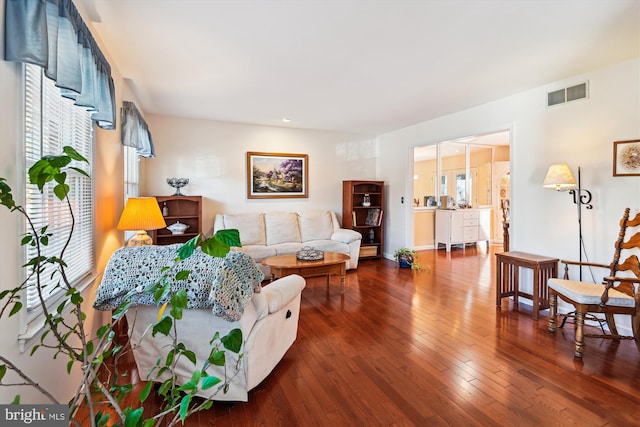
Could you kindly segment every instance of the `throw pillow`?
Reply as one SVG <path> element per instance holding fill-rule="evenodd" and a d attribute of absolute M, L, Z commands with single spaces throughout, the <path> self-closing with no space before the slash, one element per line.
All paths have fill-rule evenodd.
<path fill-rule="evenodd" d="M 264 213 L 267 245 L 272 245 L 280 243 L 293 242 L 301 242 L 300 232 L 298 224 L 298 215 L 295 213 Z"/>
<path fill-rule="evenodd" d="M 315 240 L 329 240 L 333 232 L 333 225 L 330 213 L 327 211 L 308 211 L 304 212 L 300 212 L 299 217 L 300 229 L 302 242 L 305 242 Z"/>
<path fill-rule="evenodd" d="M 247 213 L 243 214 L 224 215 L 224 227 L 227 229 L 238 229 L 240 234 L 241 245 L 265 245 L 265 233 L 264 214 Z"/>

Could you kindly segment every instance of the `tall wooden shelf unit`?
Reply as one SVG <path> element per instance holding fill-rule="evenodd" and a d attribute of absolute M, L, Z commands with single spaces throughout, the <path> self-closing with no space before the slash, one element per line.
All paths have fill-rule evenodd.
<path fill-rule="evenodd" d="M 343 209 L 342 214 L 343 228 L 352 229 L 361 233 L 363 237 L 360 250 L 360 259 L 381 259 L 384 248 L 384 181 L 360 181 L 350 180 L 343 182 Z M 362 206 L 367 194 L 371 205 Z"/>
<path fill-rule="evenodd" d="M 156 196 L 157 201 L 162 212 L 165 203 L 168 210 L 168 214 L 164 216 L 167 227 L 178 222 L 189 225 L 189 227 L 184 234 L 173 234 L 166 228 L 155 230 L 152 234 L 154 244 L 159 245 L 165 245 L 177 243 L 184 243 L 202 231 L 202 196 Z"/>

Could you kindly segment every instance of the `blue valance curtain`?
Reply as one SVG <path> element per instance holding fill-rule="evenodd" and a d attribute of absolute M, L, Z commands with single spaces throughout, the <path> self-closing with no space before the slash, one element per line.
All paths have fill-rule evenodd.
<path fill-rule="evenodd" d="M 127 101 L 123 101 L 121 113 L 121 141 L 123 145 L 136 148 L 137 154 L 143 157 L 150 158 L 156 157 L 151 135 L 146 122 L 133 102 Z"/>
<path fill-rule="evenodd" d="M 5 0 L 5 46 L 4 59 L 8 61 L 31 63 L 43 67 L 46 76 L 56 82 L 57 86 L 61 88 L 63 96 L 73 99 L 76 105 L 87 107 L 93 120 L 103 129 L 116 129 L 115 89 L 111 74 L 111 68 L 71 0 Z"/>

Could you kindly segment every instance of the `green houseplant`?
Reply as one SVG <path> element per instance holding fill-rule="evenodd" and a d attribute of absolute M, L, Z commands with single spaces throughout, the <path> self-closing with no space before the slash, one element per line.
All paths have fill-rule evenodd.
<path fill-rule="evenodd" d="M 418 257 L 416 251 L 411 249 L 405 248 L 399 248 L 394 253 L 394 258 L 401 268 L 405 268 L 420 269 L 418 262 Z"/>
<path fill-rule="evenodd" d="M 240 354 L 243 341 L 241 330 L 235 329 L 222 337 L 217 333 L 210 339 L 211 353 L 203 366 L 195 366 L 195 355 L 179 341 L 175 325 L 182 317 L 182 311 L 187 308 L 187 296 L 185 290 L 173 291 L 170 281 L 186 279 L 191 272 L 174 268 L 178 262 L 191 256 L 197 248 L 212 256 L 223 257 L 234 246 L 240 246 L 238 230 L 223 230 L 207 240 L 201 235 L 195 237 L 178 249 L 174 263 L 161 269 L 159 279 L 144 290 L 160 305 L 158 322 L 150 326 L 155 334 L 159 333 L 170 337 L 172 343 L 165 356 L 158 359 L 155 379 L 168 371 L 170 378 L 161 384 L 160 410 L 153 414 L 145 413 L 143 405 L 151 393 L 153 381 L 149 381 L 133 404 L 124 397 L 133 390 L 131 374 L 115 368 L 110 375 L 100 375 L 104 360 L 113 360 L 115 365 L 127 348 L 114 339 L 127 311 L 132 305 L 127 299 L 114 311 L 110 322 L 98 328 L 96 336 L 90 336 L 85 327 L 86 314 L 82 308 L 83 296 L 67 279 L 65 272 L 67 265 L 64 259 L 65 248 L 70 244 L 75 222 L 72 206 L 68 194 L 67 173 L 72 170 L 87 176 L 86 172 L 74 166 L 74 162 L 89 162 L 71 147 L 64 147 L 61 155 L 45 155 L 29 169 L 29 182 L 42 191 L 45 185 L 53 185 L 54 194 L 67 211 L 72 225 L 60 252 L 53 256 L 43 256 L 43 249 L 52 237 L 45 226 L 37 229 L 25 209 L 16 203 L 6 179 L 0 177 L 0 205 L 25 217 L 28 230 L 20 244 L 35 247 L 36 255 L 25 264 L 28 278 L 18 286 L 0 291 L 0 317 L 17 315 L 23 308 L 22 297 L 30 279 L 35 278 L 36 290 L 43 307 L 45 326 L 39 344 L 33 346 L 31 356 L 41 348 L 53 349 L 56 357 L 66 357 L 68 373 L 75 364 L 82 370 L 82 379 L 73 398 L 68 402 L 71 418 L 80 406 L 86 407 L 91 426 L 112 425 L 136 426 L 175 425 L 197 411 L 210 408 L 213 402 L 192 399 L 197 391 L 217 386 L 219 391 L 225 392 L 228 378 L 217 378 L 206 373 L 209 366 L 224 366 L 226 351 Z M 0 349 L 0 386 L 20 385 L 6 379 L 9 370 L 26 385 L 36 388 L 53 403 L 58 403 L 54 396 L 48 392 L 10 360 L 2 355 Z M 55 308 L 44 305 L 44 275 L 54 277 L 64 294 L 62 301 Z M 177 384 L 174 369 L 179 358 L 186 358 L 194 363 L 192 379 L 186 384 Z M 17 395 L 11 403 L 19 405 L 21 396 Z M 81 425 L 72 418 L 71 423 Z M 165 312 L 168 303 L 172 308 Z"/>

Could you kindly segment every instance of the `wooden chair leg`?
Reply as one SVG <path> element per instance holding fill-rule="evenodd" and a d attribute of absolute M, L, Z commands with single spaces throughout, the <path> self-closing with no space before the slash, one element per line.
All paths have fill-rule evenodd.
<path fill-rule="evenodd" d="M 605 319 L 606 317 L 608 327 L 612 336 L 619 336 L 616 325 L 614 315 L 611 313 L 605 313 Z"/>
<path fill-rule="evenodd" d="M 640 342 L 640 314 L 636 313 L 631 316 L 631 320 L 633 335 L 636 342 Z"/>
<path fill-rule="evenodd" d="M 574 353 L 575 357 L 582 358 L 584 347 L 584 334 L 583 330 L 584 324 L 585 313 L 578 310 L 576 313 L 576 318 L 575 341 L 575 351 Z"/>
<path fill-rule="evenodd" d="M 551 291 L 549 294 L 549 309 L 548 330 L 551 332 L 555 332 L 556 326 L 557 299 L 557 295 Z"/>

